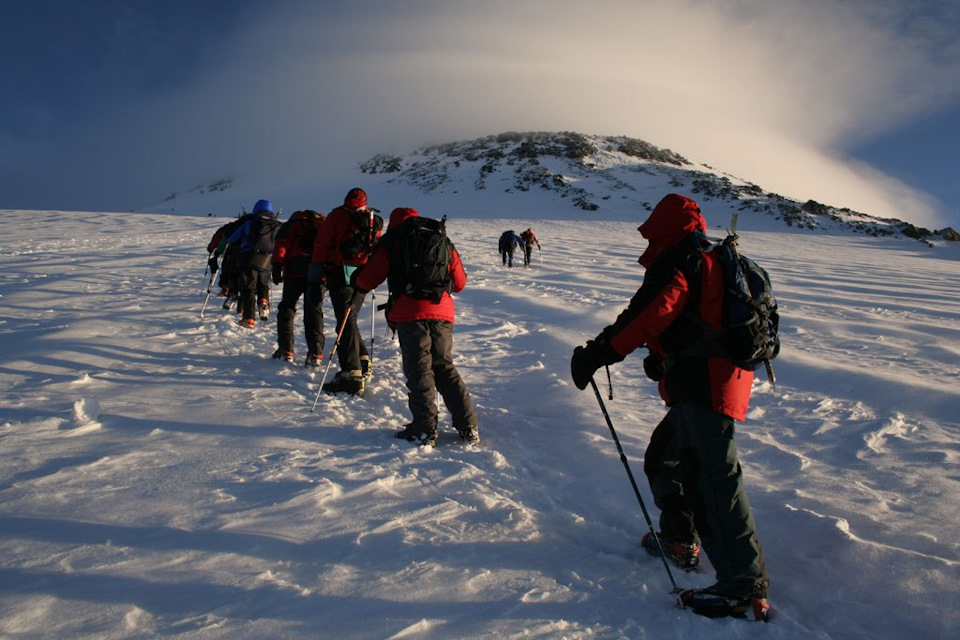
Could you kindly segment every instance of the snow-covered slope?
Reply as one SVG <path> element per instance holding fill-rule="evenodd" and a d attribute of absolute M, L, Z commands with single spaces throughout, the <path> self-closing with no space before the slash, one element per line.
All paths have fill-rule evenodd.
<path fill-rule="evenodd" d="M 471 282 L 459 296 L 455 357 L 480 411 L 482 447 L 464 449 L 446 424 L 439 448 L 423 451 L 391 437 L 408 416 L 396 343 L 364 306 L 363 337 L 375 337 L 375 376 L 368 399 L 323 398 L 310 413 L 319 375 L 271 359 L 275 329 L 240 330 L 233 315 L 214 304 L 200 321 L 206 241 L 223 219 L 149 214 L 2 212 L 8 225 L 0 255 L 0 349 L 0 563 L 0 637 L 7 638 L 726 638 L 949 638 L 960 632 L 960 560 L 956 532 L 960 502 L 960 270 L 955 247 L 926 247 L 910 240 L 782 229 L 746 231 L 741 247 L 771 271 L 781 308 L 783 337 L 776 390 L 758 379 L 748 421 L 739 428 L 738 442 L 772 582 L 771 601 L 780 614 L 772 625 L 701 618 L 674 608 L 664 567 L 637 546 L 646 526 L 594 396 L 569 383 L 569 353 L 615 317 L 640 283 L 638 221 L 557 221 L 548 208 L 525 210 L 526 218 L 450 219 L 449 229 L 464 259 Z M 644 446 L 664 410 L 636 355 L 613 368 L 614 398 L 606 403 L 647 504 L 655 514 L 641 471 Z M 531 268 L 503 269 L 495 240 L 504 228 L 533 225 L 544 247 Z M 676 575 L 684 588 L 713 583 L 707 562 L 700 573 Z"/>
<path fill-rule="evenodd" d="M 381 154 L 335 175 L 305 167 L 214 180 L 183 193 L 177 193 L 143 211 L 234 214 L 263 196 L 282 203 L 288 212 L 308 208 L 325 212 L 340 203 L 347 189 L 354 185 L 364 187 L 375 201 L 383 203 L 405 201 L 459 216 L 479 218 L 524 216 L 525 210 L 549 211 L 551 219 L 584 220 L 631 220 L 650 211 L 665 193 L 678 192 L 693 196 L 706 205 L 754 212 L 778 229 L 840 230 L 877 236 L 901 236 L 933 240 L 960 238 L 951 228 L 932 232 L 897 219 L 885 219 L 815 201 L 814 196 L 799 202 L 764 190 L 758 185 L 641 140 L 620 136 L 603 136 L 566 132 L 509 132 L 482 138 L 425 147 L 404 155 Z"/>

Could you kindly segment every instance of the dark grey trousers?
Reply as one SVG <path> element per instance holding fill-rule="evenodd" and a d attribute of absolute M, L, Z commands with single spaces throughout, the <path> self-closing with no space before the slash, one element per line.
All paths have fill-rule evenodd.
<path fill-rule="evenodd" d="M 323 353 L 324 346 L 322 302 L 325 289 L 322 283 L 318 282 L 310 285 L 305 277 L 284 278 L 281 301 L 278 306 L 277 324 L 278 336 L 278 345 L 282 351 L 293 352 L 295 341 L 295 316 L 297 309 L 297 302 L 302 294 L 304 301 L 303 322 L 307 347 L 310 354 L 319 355 Z"/>
<path fill-rule="evenodd" d="M 413 416 L 413 429 L 436 433 L 438 417 L 435 390 L 439 391 L 445 405 L 451 414 L 454 428 L 458 429 L 477 424 L 477 415 L 470 396 L 452 358 L 453 323 L 431 319 L 398 323 L 397 328 L 402 358 L 402 364 L 408 390 L 408 405 Z"/>
<path fill-rule="evenodd" d="M 743 484 L 742 473 L 734 440 L 734 420 L 698 404 L 682 403 L 673 406 L 655 430 L 645 454 L 644 468 L 657 506 L 661 509 L 660 526 L 664 537 L 683 542 L 694 542 L 698 537 L 717 574 L 718 589 L 731 596 L 766 595 L 769 580 L 765 569 L 763 553 L 756 536 L 756 525 Z"/>
<path fill-rule="evenodd" d="M 238 304 L 241 311 L 243 319 L 256 319 L 259 299 L 269 299 L 269 289 L 270 273 L 250 268 L 243 268 L 240 272 L 240 295 Z"/>
<path fill-rule="evenodd" d="M 349 285 L 330 285 L 328 289 L 337 324 L 336 331 L 340 331 L 343 326 L 340 342 L 337 351 L 340 369 L 345 372 L 361 370 L 361 356 L 368 356 L 368 351 L 361 337 L 358 321 L 358 317 L 366 295 L 355 294 L 355 289 Z M 349 307 L 351 311 L 344 327 L 344 318 Z"/>

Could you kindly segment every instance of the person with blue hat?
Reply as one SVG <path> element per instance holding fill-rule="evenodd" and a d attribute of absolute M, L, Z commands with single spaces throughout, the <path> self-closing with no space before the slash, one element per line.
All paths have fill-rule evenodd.
<path fill-rule="evenodd" d="M 249 218 L 223 242 L 229 244 L 237 244 L 239 248 L 237 266 L 240 272 L 240 294 L 239 307 L 243 317 L 239 323 L 246 328 L 255 328 L 258 308 L 262 321 L 267 319 L 269 304 L 269 284 L 272 271 L 271 259 L 277 234 L 280 224 L 269 200 L 261 199 L 256 202 Z"/>

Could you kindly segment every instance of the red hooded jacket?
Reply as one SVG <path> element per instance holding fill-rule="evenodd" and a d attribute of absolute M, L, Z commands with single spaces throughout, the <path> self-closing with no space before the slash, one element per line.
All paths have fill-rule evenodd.
<path fill-rule="evenodd" d="M 670 194 L 661 200 L 638 230 L 650 243 L 638 261 L 648 269 L 643 282 L 627 308 L 598 338 L 609 346 L 620 359 L 640 347 L 646 346 L 654 356 L 663 361 L 701 338 L 705 331 L 682 313 L 687 306 L 714 329 L 721 329 L 724 285 L 720 266 L 712 255 L 701 251 L 706 224 L 695 201 L 676 194 Z M 668 406 L 684 401 L 708 404 L 712 409 L 739 421 L 746 419 L 754 372 L 741 369 L 725 358 L 685 358 L 672 363 L 659 383 L 660 395 Z"/>
<path fill-rule="evenodd" d="M 353 219 L 353 214 L 361 212 L 379 220 L 379 216 L 375 216 L 376 211 L 367 207 L 366 194 L 360 189 L 352 189 L 345 198 L 344 205 L 336 208 L 327 215 L 325 222 L 319 229 L 312 251 L 311 262 L 316 264 L 325 265 L 328 269 L 328 284 L 332 284 L 329 279 L 335 270 L 328 268 L 332 266 L 345 266 L 357 267 L 367 262 L 367 255 L 362 255 L 350 258 L 344 256 L 343 247 L 354 235 L 358 228 Z M 374 230 L 370 239 L 375 243 L 382 236 L 382 230 Z"/>
<path fill-rule="evenodd" d="M 439 320 L 453 323 L 455 319 L 455 303 L 450 293 L 444 292 L 439 302 L 414 298 L 405 294 L 397 295 L 387 309 L 386 318 L 389 325 L 394 329 L 397 323 L 419 320 Z M 367 263 L 355 273 L 354 283 L 357 288 L 364 291 L 372 290 L 388 278 L 390 268 L 390 248 L 392 244 L 390 232 L 407 219 L 420 215 L 414 208 L 396 208 L 391 212 L 387 233 Z M 466 285 L 467 277 L 458 252 L 453 247 L 451 260 L 448 269 L 453 293 L 461 291 Z"/>

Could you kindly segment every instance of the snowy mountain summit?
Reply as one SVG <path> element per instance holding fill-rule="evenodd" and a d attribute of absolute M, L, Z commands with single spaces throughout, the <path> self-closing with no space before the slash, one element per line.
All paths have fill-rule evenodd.
<path fill-rule="evenodd" d="M 897 219 L 882 218 L 809 200 L 800 202 L 766 191 L 756 184 L 687 159 L 679 154 L 638 139 L 621 136 L 586 135 L 573 132 L 507 132 L 471 140 L 424 147 L 407 156 L 380 154 L 360 164 L 364 174 L 388 176 L 388 183 L 412 186 L 427 194 L 461 195 L 471 192 L 500 192 L 508 194 L 543 192 L 567 203 L 570 211 L 629 210 L 635 215 L 638 206 L 649 211 L 669 190 L 684 193 L 704 202 L 722 200 L 736 207 L 769 215 L 790 227 L 813 229 L 845 228 L 875 236 L 905 235 L 917 239 L 936 237 L 955 241 L 960 238 L 951 228 L 932 232 Z"/>
<path fill-rule="evenodd" d="M 396 206 L 412 206 L 430 214 L 448 214 L 454 218 L 488 219 L 493 218 L 527 219 L 530 211 L 557 220 L 640 221 L 664 195 L 675 191 L 700 201 L 713 225 L 727 221 L 730 212 L 744 211 L 741 222 L 768 230 L 831 231 L 882 237 L 908 237 L 927 244 L 960 241 L 960 233 L 950 228 L 933 231 L 896 218 L 884 218 L 819 202 L 815 199 L 796 200 L 767 190 L 752 182 L 636 138 L 564 132 L 507 132 L 480 138 L 421 147 L 408 153 L 381 153 L 360 162 L 324 169 L 315 166 L 263 167 L 251 173 L 222 176 L 172 194 L 139 212 L 218 216 L 234 214 L 265 196 L 289 212 L 310 208 L 324 213 L 340 203 L 348 188 L 362 185 L 376 206 L 387 211 Z"/>

